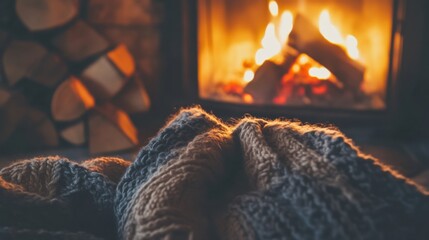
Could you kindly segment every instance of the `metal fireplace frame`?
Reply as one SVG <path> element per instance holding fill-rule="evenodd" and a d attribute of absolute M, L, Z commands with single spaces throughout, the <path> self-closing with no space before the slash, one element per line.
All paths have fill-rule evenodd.
<path fill-rule="evenodd" d="M 192 104 L 198 104 L 221 115 L 238 116 L 248 113 L 256 116 L 273 117 L 299 118 L 305 121 L 331 122 L 335 123 L 344 122 L 355 124 L 396 124 L 405 120 L 401 116 L 409 111 L 415 97 L 412 88 L 422 82 L 424 77 L 423 71 L 425 62 L 423 58 L 425 33 L 424 28 L 428 21 L 425 11 L 425 0 L 393 0 L 394 6 L 393 22 L 391 40 L 390 58 L 385 110 L 346 110 L 311 107 L 279 106 L 264 106 L 226 103 L 202 99 L 198 95 L 198 87 L 197 16 L 197 0 L 166 0 L 163 40 L 165 64 L 164 69 L 168 69 L 162 76 L 162 83 L 163 101 L 174 106 Z"/>

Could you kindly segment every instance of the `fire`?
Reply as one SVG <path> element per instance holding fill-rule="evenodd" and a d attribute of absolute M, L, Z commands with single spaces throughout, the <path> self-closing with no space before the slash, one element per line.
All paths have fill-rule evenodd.
<path fill-rule="evenodd" d="M 356 38 L 352 35 L 348 35 L 345 39 L 338 29 L 331 21 L 330 15 L 328 10 L 323 10 L 320 15 L 319 20 L 319 28 L 320 32 L 326 39 L 332 43 L 342 46 L 345 48 L 350 58 L 355 59 L 359 58 L 358 42 Z"/>
<path fill-rule="evenodd" d="M 273 57 L 280 53 L 284 44 L 285 44 L 293 26 L 293 14 L 289 11 L 284 11 L 280 18 L 280 22 L 278 28 L 278 35 L 276 29 L 276 25 L 272 22 L 268 23 L 263 37 L 261 42 L 262 48 L 258 49 L 255 55 L 255 62 L 257 66 L 261 65 L 264 61 Z M 272 17 L 277 17 L 279 11 L 277 2 L 273 0 L 269 1 L 268 8 Z"/>
<path fill-rule="evenodd" d="M 281 18 L 279 28 L 279 36 L 280 42 L 285 43 L 287 42 L 287 39 L 289 35 L 292 30 L 293 26 L 293 16 L 292 12 L 288 11 L 284 11 L 281 16 Z"/>
<path fill-rule="evenodd" d="M 248 70 L 245 70 L 243 77 L 243 80 L 247 83 L 253 80 L 254 76 L 254 72 L 250 69 L 246 69 Z"/>
<path fill-rule="evenodd" d="M 276 1 L 270 0 L 268 7 L 269 11 L 272 17 L 265 30 L 265 33 L 261 41 L 261 45 L 262 47 L 257 50 L 255 56 L 255 64 L 259 67 L 265 60 L 272 59 L 282 52 L 283 47 L 287 44 L 288 38 L 293 28 L 293 15 L 291 11 L 283 11 L 281 15 L 277 18 L 279 9 Z M 332 23 L 330 14 L 328 10 L 323 10 L 320 14 L 318 25 L 319 25 L 319 30 L 325 39 L 332 43 L 343 47 L 351 59 L 359 59 L 358 41 L 355 36 L 349 34 L 344 37 L 337 26 Z M 305 54 L 300 54 L 294 65 L 293 65 L 291 69 L 293 73 L 298 74 L 300 71 L 304 73 L 308 76 L 320 80 L 327 80 L 333 77 L 332 73 L 326 68 L 316 63 L 315 61 Z M 248 83 L 254 79 L 254 69 L 246 68 L 243 75 L 243 82 Z"/>
<path fill-rule="evenodd" d="M 326 39 L 332 43 L 336 44 L 340 44 L 339 45 L 344 43 L 343 37 L 341 35 L 340 31 L 332 24 L 328 10 L 323 10 L 320 15 L 319 20 L 319 28 L 320 32 Z"/>
<path fill-rule="evenodd" d="M 277 17 L 278 15 L 278 13 L 279 11 L 277 2 L 274 0 L 270 0 L 269 3 L 269 10 L 271 14 L 273 17 Z"/>
<path fill-rule="evenodd" d="M 352 35 L 347 35 L 345 42 L 346 49 L 349 56 L 353 59 L 358 59 L 359 57 L 358 42 L 356 38 Z"/>
<path fill-rule="evenodd" d="M 309 76 L 314 77 L 315 77 L 321 80 L 325 80 L 331 77 L 331 72 L 327 69 L 324 67 L 311 67 L 308 72 Z"/>
<path fill-rule="evenodd" d="M 262 48 L 259 49 L 256 53 L 255 58 L 255 62 L 257 65 L 261 65 L 264 61 L 271 58 L 279 53 L 280 53 L 282 47 L 276 35 L 275 29 L 275 25 L 273 23 L 269 23 L 266 28 L 264 37 L 263 38 L 261 42 Z"/>

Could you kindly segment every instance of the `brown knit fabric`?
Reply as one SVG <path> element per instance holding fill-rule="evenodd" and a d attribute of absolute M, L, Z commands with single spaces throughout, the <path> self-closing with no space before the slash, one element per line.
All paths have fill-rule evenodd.
<path fill-rule="evenodd" d="M 105 158 L 101 160 L 95 160 L 84 163 L 92 167 L 88 168 L 64 158 L 54 156 L 35 158 L 16 162 L 0 170 L 0 239 L 100 239 L 104 237 L 109 240 L 114 238 L 113 198 L 116 185 L 107 177 L 114 177 L 118 179 L 125 169 L 126 163 L 122 160 Z M 116 168 L 113 172 L 109 167 Z"/>
<path fill-rule="evenodd" d="M 97 172 L 103 174 L 109 178 L 109 179 L 115 183 L 118 183 L 121 178 L 131 163 L 131 162 L 123 160 L 124 159 L 113 157 L 98 157 L 100 158 L 91 159 L 84 162 L 80 164 L 85 167 L 94 172 Z"/>
<path fill-rule="evenodd" d="M 298 240 L 302 239 L 335 240 L 410 239 L 425 240 L 429 235 L 429 196 L 408 180 L 358 150 L 351 141 L 336 129 L 320 127 L 287 120 L 272 121 L 252 118 L 245 118 L 233 126 L 227 126 L 218 119 L 198 108 L 182 109 L 140 152 L 132 164 L 117 158 L 96 158 L 80 164 L 58 157 L 37 158 L 18 162 L 0 170 L 0 239 L 60 239 L 184 239 L 188 240 L 211 239 L 287 239 Z"/>
<path fill-rule="evenodd" d="M 231 136 L 226 129 L 215 129 L 198 136 L 185 147 L 177 150 L 181 155 L 162 166 L 159 170 L 150 180 L 139 189 L 135 196 L 135 201 L 127 223 L 124 239 L 211 239 L 208 215 L 210 211 L 207 207 L 209 202 L 207 198 L 210 191 L 216 188 L 225 179 L 227 160 L 232 160 L 226 156 L 231 152 Z"/>

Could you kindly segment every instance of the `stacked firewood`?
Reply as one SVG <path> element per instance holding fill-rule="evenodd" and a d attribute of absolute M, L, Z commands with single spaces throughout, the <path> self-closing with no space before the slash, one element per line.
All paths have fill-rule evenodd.
<path fill-rule="evenodd" d="M 90 25 L 79 18 L 79 0 L 54 1 L 50 0 L 15 0 L 16 17 L 25 28 L 26 34 L 16 34 L 12 31 L 0 31 L 1 66 L 0 89 L 0 146 L 21 135 L 18 140 L 34 147 L 48 146 L 54 147 L 65 141 L 73 145 L 87 145 L 90 152 L 95 154 L 122 150 L 132 148 L 138 144 L 138 132 L 128 114 L 148 111 L 150 104 L 149 98 L 141 80 L 136 73 L 134 59 L 124 44 L 113 44 L 100 34 Z"/>

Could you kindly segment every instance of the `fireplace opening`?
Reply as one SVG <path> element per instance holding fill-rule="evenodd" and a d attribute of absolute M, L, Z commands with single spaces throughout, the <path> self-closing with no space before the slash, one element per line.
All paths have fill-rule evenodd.
<path fill-rule="evenodd" d="M 394 0 L 377 1 L 365 0 L 342 1 L 338 0 L 324 1 L 277 1 L 273 0 L 263 1 L 241 0 L 236 1 L 218 0 L 198 0 L 197 18 L 198 60 L 198 95 L 201 99 L 215 102 L 265 106 L 289 106 L 357 110 L 384 110 L 386 106 L 386 99 L 392 55 L 391 51 L 394 21 Z"/>

